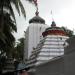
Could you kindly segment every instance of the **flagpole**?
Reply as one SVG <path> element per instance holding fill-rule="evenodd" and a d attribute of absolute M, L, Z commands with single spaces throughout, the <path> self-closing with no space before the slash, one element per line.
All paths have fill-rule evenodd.
<path fill-rule="evenodd" d="M 51 11 L 51 16 L 53 22 L 54 20 L 52 10 Z"/>
<path fill-rule="evenodd" d="M 38 5 L 37 0 L 33 0 L 36 7 L 36 14 L 35 12 L 36 16 L 38 16 L 39 12 L 38 11 Z"/>

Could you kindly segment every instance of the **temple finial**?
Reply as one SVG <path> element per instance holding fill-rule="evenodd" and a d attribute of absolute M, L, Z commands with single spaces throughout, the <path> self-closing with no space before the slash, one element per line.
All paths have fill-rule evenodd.
<path fill-rule="evenodd" d="M 56 25 L 56 24 L 54 20 L 52 11 L 51 9 L 51 14 L 52 22 L 51 27 L 55 27 Z"/>

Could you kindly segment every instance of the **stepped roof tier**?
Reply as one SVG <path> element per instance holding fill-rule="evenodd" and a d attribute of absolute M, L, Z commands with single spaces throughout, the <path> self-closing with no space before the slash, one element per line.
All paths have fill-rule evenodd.
<path fill-rule="evenodd" d="M 45 31 L 45 32 L 42 33 L 43 37 L 47 36 L 48 35 L 59 35 L 66 36 L 66 32 L 61 28 L 56 26 L 55 22 L 53 21 L 50 28 L 49 26 Z"/>

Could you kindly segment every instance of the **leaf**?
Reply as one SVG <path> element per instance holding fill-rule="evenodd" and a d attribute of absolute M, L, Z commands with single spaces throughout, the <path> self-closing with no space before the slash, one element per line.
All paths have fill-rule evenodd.
<path fill-rule="evenodd" d="M 10 9 L 10 13 L 12 16 L 16 24 L 16 22 L 15 15 L 13 10 L 11 6 L 8 8 Z"/>
<path fill-rule="evenodd" d="M 3 43 L 7 43 L 5 41 L 6 37 L 3 32 L 0 32 L 0 40 L 4 41 L 3 42 Z"/>
<path fill-rule="evenodd" d="M 17 0 L 11 0 L 10 2 L 14 4 L 17 11 L 20 16 L 20 14 L 19 3 L 19 1 Z"/>
<path fill-rule="evenodd" d="M 21 11 L 25 18 L 26 18 L 26 13 L 24 8 L 20 0 L 19 1 L 19 5 L 21 9 Z"/>

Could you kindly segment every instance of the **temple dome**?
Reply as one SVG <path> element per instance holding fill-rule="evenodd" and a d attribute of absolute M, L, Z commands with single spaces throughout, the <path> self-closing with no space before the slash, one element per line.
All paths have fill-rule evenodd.
<path fill-rule="evenodd" d="M 43 19 L 38 15 L 37 15 L 28 21 L 30 22 L 28 23 L 38 23 L 45 24 L 45 20 Z"/>

